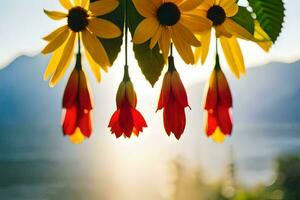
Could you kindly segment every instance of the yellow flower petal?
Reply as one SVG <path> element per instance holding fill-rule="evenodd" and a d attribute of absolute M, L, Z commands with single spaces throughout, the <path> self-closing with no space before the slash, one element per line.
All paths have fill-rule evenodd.
<path fill-rule="evenodd" d="M 81 0 L 74 0 L 75 7 L 76 6 L 81 6 Z"/>
<path fill-rule="evenodd" d="M 58 28 L 54 31 L 47 35 L 48 36 L 43 37 L 44 40 L 48 41 L 52 41 L 54 39 L 64 31 L 69 28 L 68 27 L 67 25 L 63 26 Z"/>
<path fill-rule="evenodd" d="M 221 0 L 214 0 L 214 5 L 220 5 Z"/>
<path fill-rule="evenodd" d="M 97 81 L 100 82 L 101 80 L 101 75 L 100 68 L 101 68 L 99 64 L 94 61 L 94 60 L 86 49 L 85 50 L 85 54 L 89 64 L 94 75 Z"/>
<path fill-rule="evenodd" d="M 107 14 L 113 11 L 114 10 L 119 6 L 119 2 L 116 0 L 103 0 L 99 1 L 96 1 L 90 4 L 90 10 L 94 16 L 99 16 Z"/>
<path fill-rule="evenodd" d="M 70 30 L 68 29 L 66 29 L 60 33 L 56 38 L 49 42 L 49 43 L 42 51 L 43 54 L 47 54 L 52 52 L 54 51 L 62 45 L 66 40 L 69 36 L 70 34 Z"/>
<path fill-rule="evenodd" d="M 271 39 L 268 35 L 261 27 L 258 21 L 256 19 L 255 22 L 255 28 L 254 37 L 258 40 L 264 41 L 262 42 L 257 42 L 257 43 L 264 51 L 268 52 L 272 46 L 273 44 L 272 40 Z"/>
<path fill-rule="evenodd" d="M 236 37 L 233 36 L 232 38 L 220 37 L 220 40 L 223 51 L 230 68 L 237 78 L 240 78 L 240 76 L 245 74 L 246 70 L 245 71 L 245 66 L 243 56 L 239 45 L 237 41 Z"/>
<path fill-rule="evenodd" d="M 61 59 L 62 54 L 65 47 L 65 42 L 63 45 L 56 50 L 53 54 L 51 58 L 44 74 L 44 80 L 48 80 L 50 77 L 55 71 Z"/>
<path fill-rule="evenodd" d="M 250 40 L 255 41 L 255 39 L 253 35 L 244 28 L 235 22 L 231 19 L 227 18 L 223 24 L 227 31 L 234 35 L 235 35 L 240 38 L 247 40 Z"/>
<path fill-rule="evenodd" d="M 179 29 L 175 26 L 174 25 L 171 29 L 171 37 L 178 52 L 182 58 L 185 62 L 187 64 L 194 64 L 194 57 L 191 46 L 187 43 L 183 37 L 178 31 Z"/>
<path fill-rule="evenodd" d="M 232 5 L 231 3 L 228 5 L 226 5 L 223 7 L 225 11 L 226 15 L 226 17 L 231 17 L 235 16 L 238 12 L 239 11 L 239 7 L 237 3 L 236 5 L 235 1 Z"/>
<path fill-rule="evenodd" d="M 67 14 L 61 12 L 55 11 L 49 11 L 44 9 L 44 13 L 50 18 L 54 20 L 60 20 L 67 17 Z"/>
<path fill-rule="evenodd" d="M 180 10 L 185 11 L 190 11 L 194 9 L 200 5 L 203 1 L 204 0 L 190 0 L 186 1 L 183 1 L 179 6 Z"/>
<path fill-rule="evenodd" d="M 145 17 L 156 17 L 157 6 L 155 4 L 152 0 L 132 0 L 132 3 L 133 1 L 135 7 L 140 14 Z"/>
<path fill-rule="evenodd" d="M 88 32 L 90 31 L 84 30 L 82 33 L 82 40 L 85 47 L 89 53 L 93 60 L 101 66 L 101 68 L 106 68 L 107 66 L 111 66 L 108 56 L 104 48 L 101 43 L 97 38 L 95 34 Z"/>
<path fill-rule="evenodd" d="M 203 17 L 191 14 L 185 14 L 183 15 L 182 16 L 180 22 L 186 26 L 190 31 L 196 34 L 198 34 L 208 30 L 211 29 L 213 24 L 211 20 L 210 20 L 205 17 Z"/>
<path fill-rule="evenodd" d="M 158 42 L 159 42 L 159 45 L 163 55 L 163 56 L 166 61 L 169 55 L 169 53 L 171 42 L 171 40 L 169 28 L 165 27 L 163 27 L 162 30 L 161 37 Z"/>
<path fill-rule="evenodd" d="M 61 5 L 67 10 L 70 10 L 73 6 L 71 2 L 69 1 L 71 0 L 59 0 Z"/>
<path fill-rule="evenodd" d="M 69 137 L 70 141 L 74 144 L 81 144 L 85 139 L 85 137 L 81 132 L 79 128 L 78 127 L 75 131 L 75 133 L 71 136 Z"/>
<path fill-rule="evenodd" d="M 122 34 L 118 26 L 117 26 L 111 22 L 106 20 L 97 18 L 90 19 L 88 27 L 90 31 L 97 35 L 98 37 L 108 39 L 119 37 Z"/>
<path fill-rule="evenodd" d="M 72 32 L 70 37 L 67 42 L 65 46 L 62 54 L 61 59 L 53 76 L 51 79 L 50 83 L 50 87 L 54 87 L 62 77 L 64 74 L 71 61 L 71 60 L 73 53 L 75 44 L 76 34 L 77 33 Z"/>
<path fill-rule="evenodd" d="M 161 37 L 163 28 L 162 27 L 161 25 L 160 25 L 156 32 L 151 39 L 150 46 L 148 46 L 152 49 L 154 48 L 158 41 Z"/>
<path fill-rule="evenodd" d="M 209 30 L 200 35 L 199 36 L 200 42 L 201 40 L 202 46 L 197 48 L 196 49 L 194 54 L 195 56 L 195 62 L 197 63 L 200 59 L 201 57 L 201 64 L 204 64 L 206 60 L 209 50 L 211 39 L 211 30 Z"/>
<path fill-rule="evenodd" d="M 137 44 L 141 44 L 149 40 L 155 33 L 159 27 L 159 24 L 156 18 L 154 17 L 150 18 L 147 18 L 142 21 L 137 27 L 134 34 L 133 39 L 133 43 Z"/>
<path fill-rule="evenodd" d="M 199 7 L 199 9 L 205 10 L 208 11 L 214 4 L 214 0 L 204 0 Z"/>
<path fill-rule="evenodd" d="M 218 38 L 222 36 L 227 37 L 228 37 L 228 38 L 232 36 L 233 35 L 229 32 L 228 31 L 224 25 L 224 24 L 216 26 L 215 27 L 216 33 L 216 37 Z"/>
<path fill-rule="evenodd" d="M 216 143 L 223 143 L 225 141 L 226 137 L 226 135 L 222 133 L 219 127 L 218 127 L 214 133 L 211 137 Z"/>
<path fill-rule="evenodd" d="M 91 0 L 82 0 L 81 5 L 81 7 L 85 8 L 87 11 L 89 9 L 90 1 Z"/>
<path fill-rule="evenodd" d="M 178 23 L 171 28 L 174 29 L 174 31 L 178 32 L 178 36 L 180 36 L 184 41 L 193 46 L 197 47 L 201 46 L 201 42 L 197 40 L 197 39 L 192 32 L 188 29 L 182 24 L 180 23 Z"/>

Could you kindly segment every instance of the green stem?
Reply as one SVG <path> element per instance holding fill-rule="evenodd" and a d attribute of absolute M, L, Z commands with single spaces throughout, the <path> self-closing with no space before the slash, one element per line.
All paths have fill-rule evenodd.
<path fill-rule="evenodd" d="M 82 70 L 82 66 L 81 55 L 81 47 L 80 34 L 78 37 L 78 51 L 76 57 L 76 63 L 75 68 L 78 70 Z"/>
<path fill-rule="evenodd" d="M 216 59 L 215 70 L 220 70 L 221 69 L 220 66 L 219 58 L 218 49 L 218 40 L 216 37 Z"/>
<path fill-rule="evenodd" d="M 124 33 L 125 31 L 125 59 L 124 74 L 123 81 L 126 81 L 124 82 L 130 81 L 129 71 L 128 60 L 128 0 L 125 0 L 125 28 Z"/>

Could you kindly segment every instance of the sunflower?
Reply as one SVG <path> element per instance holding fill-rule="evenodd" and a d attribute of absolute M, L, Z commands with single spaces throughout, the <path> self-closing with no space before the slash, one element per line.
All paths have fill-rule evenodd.
<path fill-rule="evenodd" d="M 169 53 L 171 41 L 173 42 L 178 52 L 184 61 L 188 64 L 193 64 L 195 59 L 193 55 L 192 46 L 197 47 L 201 46 L 201 44 L 191 31 L 191 26 L 198 32 L 202 32 L 212 26 L 211 21 L 206 18 L 192 14 L 186 15 L 198 6 L 203 0 L 132 0 L 138 12 L 145 18 L 136 28 L 133 38 L 133 42 L 136 44 L 142 44 L 149 40 L 151 50 L 158 43 L 164 57 L 167 60 Z"/>
<path fill-rule="evenodd" d="M 201 33 L 199 33 L 198 38 L 202 42 L 202 46 L 200 48 L 196 48 L 195 53 L 195 59 L 197 60 L 201 59 L 202 64 L 204 64 L 208 54 L 211 38 L 211 34 L 212 28 L 214 28 L 216 37 L 219 38 L 224 54 L 231 70 L 238 78 L 246 73 L 244 61 L 241 49 L 239 44 L 237 38 L 248 40 L 257 41 L 251 33 L 234 21 L 231 17 L 233 17 L 239 12 L 239 7 L 236 0 L 204 0 L 200 6 L 193 12 L 202 17 L 205 17 L 211 21 L 211 27 L 205 31 Z M 193 29 L 191 30 L 197 33 L 197 30 Z"/>
<path fill-rule="evenodd" d="M 57 29 L 45 37 L 43 39 L 49 42 L 47 46 L 42 51 L 43 54 L 54 53 L 51 59 L 44 75 L 45 80 L 51 77 L 50 86 L 55 86 L 64 74 L 71 61 L 75 46 L 77 39 L 80 47 L 80 37 L 85 48 L 85 53 L 94 74 L 99 82 L 101 79 L 100 68 L 106 71 L 108 66 L 111 66 L 108 56 L 103 46 L 96 37 L 108 39 L 119 37 L 121 33 L 120 29 L 115 25 L 113 23 L 96 17 L 107 14 L 111 12 L 117 8 L 120 3 L 116 0 L 100 0 L 92 3 L 88 0 L 74 0 L 74 4 L 69 0 L 60 0 L 61 5 L 69 12 L 65 13 L 56 11 L 50 11 L 44 10 L 45 14 L 53 20 L 58 20 L 67 19 L 67 24 Z"/>

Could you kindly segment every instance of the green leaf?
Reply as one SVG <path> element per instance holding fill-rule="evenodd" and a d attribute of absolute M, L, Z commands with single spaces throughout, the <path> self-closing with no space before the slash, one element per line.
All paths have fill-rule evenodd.
<path fill-rule="evenodd" d="M 121 36 L 117 38 L 109 39 L 97 38 L 100 40 L 106 51 L 110 60 L 110 63 L 113 64 L 116 59 L 118 55 L 121 50 L 121 48 L 123 40 L 123 33 Z M 124 9 L 125 1 L 123 0 L 118 0 L 120 4 L 119 4 L 118 8 L 113 11 L 113 12 L 103 16 L 101 16 L 98 18 L 106 19 L 109 21 L 110 21 L 119 27 L 122 32 L 123 32 L 124 26 Z M 96 0 L 91 0 L 91 2 L 98 1 Z"/>
<path fill-rule="evenodd" d="M 268 34 L 274 43 L 275 43 L 277 39 L 281 32 L 283 24 L 284 18 L 284 5 L 282 0 L 248 0 L 249 4 L 252 8 L 255 14 L 256 14 L 256 18 L 259 22 L 264 31 Z"/>
<path fill-rule="evenodd" d="M 254 20 L 251 15 L 251 14 L 247 9 L 246 7 L 239 6 L 239 10 L 237 14 L 233 17 L 230 19 L 232 19 L 237 23 L 247 30 L 249 32 L 252 34 L 254 34 L 255 27 Z"/>
<path fill-rule="evenodd" d="M 145 43 L 140 45 L 133 45 L 133 49 L 140 68 L 145 77 L 150 83 L 153 87 L 161 75 L 161 73 L 165 64 L 163 57 L 160 53 L 160 51 L 158 45 L 157 45 L 152 49 L 149 48 L 149 44 L 150 43 L 149 41 Z M 129 0 L 128 11 L 128 26 L 132 36 L 134 35 L 135 30 L 138 25 L 143 19 L 143 17 L 139 14 L 131 0 L 130 2 Z"/>

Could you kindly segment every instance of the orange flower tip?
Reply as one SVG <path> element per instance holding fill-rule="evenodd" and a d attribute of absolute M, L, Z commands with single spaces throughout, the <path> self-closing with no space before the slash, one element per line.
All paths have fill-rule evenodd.
<path fill-rule="evenodd" d="M 75 133 L 73 135 L 69 136 L 70 141 L 74 144 L 79 145 L 77 144 L 82 144 L 84 141 L 86 137 L 82 134 L 79 128 L 78 127 L 75 131 Z"/>
<path fill-rule="evenodd" d="M 218 127 L 214 133 L 209 137 L 212 138 L 214 142 L 219 144 L 224 143 L 227 136 L 227 135 L 222 132 L 219 127 Z"/>

